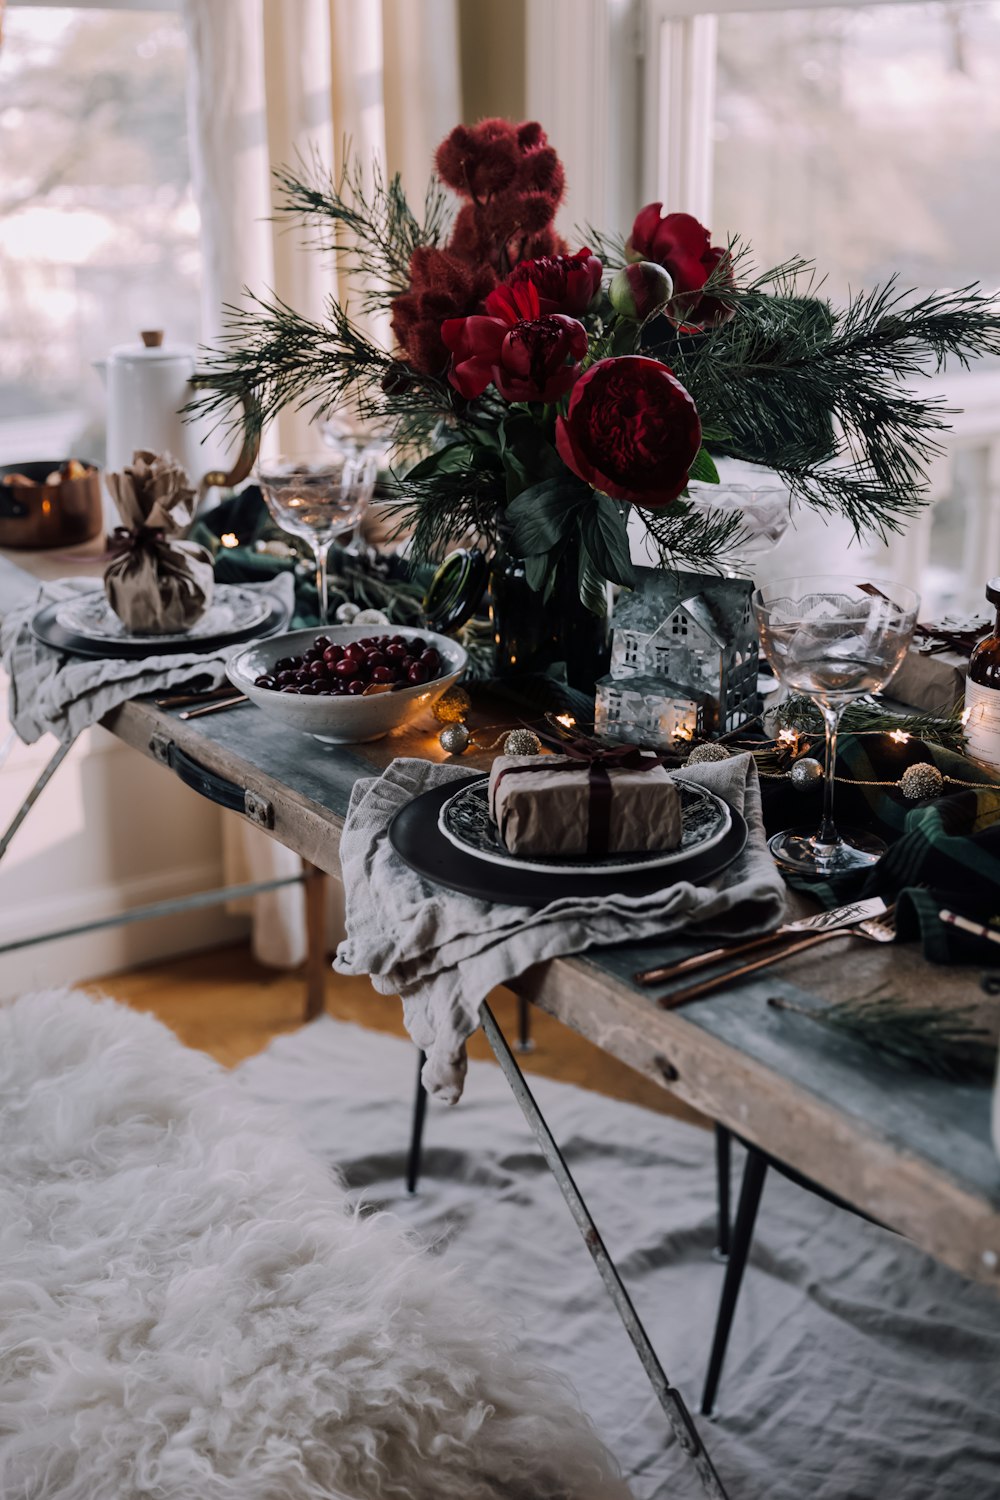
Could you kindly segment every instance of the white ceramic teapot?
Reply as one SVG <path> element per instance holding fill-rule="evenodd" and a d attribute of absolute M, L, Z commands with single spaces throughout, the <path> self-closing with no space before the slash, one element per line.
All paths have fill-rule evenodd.
<path fill-rule="evenodd" d="M 191 346 L 165 343 L 162 331 L 141 332 L 141 342 L 114 347 L 107 359 L 94 362 L 107 390 L 107 428 L 106 469 L 120 473 L 137 449 L 170 454 L 184 467 L 193 486 L 203 495 L 210 486 L 234 486 L 248 475 L 256 458 L 257 442 L 248 438 L 234 464 L 227 468 L 223 451 L 225 434 L 207 418 L 186 419 L 180 414 L 196 387 L 196 350 Z"/>

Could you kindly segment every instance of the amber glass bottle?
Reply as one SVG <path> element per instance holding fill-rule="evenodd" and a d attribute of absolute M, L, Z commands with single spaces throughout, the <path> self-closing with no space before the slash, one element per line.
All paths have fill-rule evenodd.
<path fill-rule="evenodd" d="M 970 659 L 965 695 L 967 752 L 972 759 L 1000 771 L 1000 576 L 989 580 L 985 596 L 998 612 L 993 631 L 975 646 Z"/>

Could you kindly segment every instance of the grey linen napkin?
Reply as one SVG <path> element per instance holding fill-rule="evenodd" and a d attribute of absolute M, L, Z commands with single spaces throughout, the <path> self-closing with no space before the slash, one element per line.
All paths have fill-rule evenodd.
<path fill-rule="evenodd" d="M 208 690 L 226 682 L 225 661 L 246 643 L 233 644 L 212 652 L 151 655 L 140 659 L 86 658 L 57 651 L 35 638 L 30 625 L 38 610 L 53 602 L 73 598 L 102 584 L 80 579 L 44 583 L 31 601 L 10 611 L 0 628 L 0 652 L 10 683 L 10 720 L 21 741 L 31 744 L 49 732 L 66 743 L 124 702 L 144 694 L 186 687 Z M 287 572 L 258 587 L 276 596 L 291 616 L 294 599 L 294 580 Z"/>
<path fill-rule="evenodd" d="M 542 909 L 488 903 L 427 883 L 397 857 L 386 837 L 394 814 L 410 799 L 447 781 L 461 782 L 470 775 L 463 767 L 397 758 L 379 778 L 359 780 L 354 787 L 340 846 L 347 937 L 337 950 L 333 968 L 344 974 L 368 974 L 377 992 L 402 996 L 406 1029 L 427 1056 L 423 1078 L 428 1091 L 454 1104 L 460 1096 L 466 1067 L 465 1041 L 479 1024 L 478 1008 L 491 989 L 510 980 L 541 961 L 595 947 L 671 933 L 695 921 L 714 934 L 748 936 L 774 929 L 784 913 L 784 886 L 765 844 L 757 770 L 750 754 L 674 773 L 711 789 L 746 817 L 750 837 L 742 856 L 708 886 L 679 882 L 649 895 L 558 899 Z"/>

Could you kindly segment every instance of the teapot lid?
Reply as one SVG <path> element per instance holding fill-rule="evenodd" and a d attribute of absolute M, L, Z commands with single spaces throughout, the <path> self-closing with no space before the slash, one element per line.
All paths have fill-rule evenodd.
<path fill-rule="evenodd" d="M 164 332 L 160 330 L 145 330 L 140 333 L 138 342 L 113 346 L 110 354 L 110 358 L 131 361 L 153 361 L 186 357 L 194 358 L 196 351 L 192 345 L 164 343 Z"/>

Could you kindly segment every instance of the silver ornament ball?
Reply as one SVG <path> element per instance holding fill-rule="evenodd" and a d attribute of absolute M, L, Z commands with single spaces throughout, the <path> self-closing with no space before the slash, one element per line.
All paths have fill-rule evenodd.
<path fill-rule="evenodd" d="M 541 744 L 537 734 L 527 729 L 519 728 L 510 732 L 504 739 L 502 749 L 504 755 L 513 756 L 529 756 L 538 755 L 541 751 Z"/>
<path fill-rule="evenodd" d="M 446 725 L 440 732 L 438 737 L 440 746 L 450 755 L 461 755 L 468 746 L 470 737 L 468 729 L 460 721 Z"/>
<path fill-rule="evenodd" d="M 705 743 L 694 748 L 689 754 L 686 761 L 687 766 L 722 761 L 731 758 L 731 752 L 723 745 L 716 743 Z"/>
<path fill-rule="evenodd" d="M 917 801 L 935 797 L 942 791 L 944 784 L 944 777 L 938 768 L 928 763 L 917 763 L 907 768 L 899 779 L 898 786 L 903 795 L 910 800 Z"/>
<path fill-rule="evenodd" d="M 810 757 L 803 757 L 796 761 L 791 768 L 790 777 L 793 787 L 797 790 L 804 791 L 818 784 L 823 778 L 823 765 L 815 759 Z"/>
<path fill-rule="evenodd" d="M 359 626 L 364 625 L 387 625 L 391 623 L 388 615 L 383 611 L 376 608 L 364 608 L 356 612 L 352 623 Z"/>
<path fill-rule="evenodd" d="M 351 602 L 345 602 L 337 607 L 335 614 L 335 618 L 338 624 L 349 625 L 353 623 L 359 613 L 359 607 Z"/>

